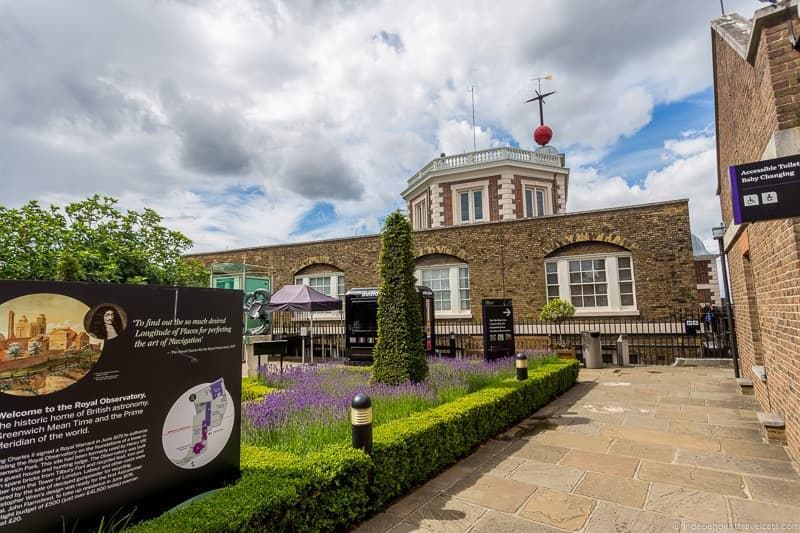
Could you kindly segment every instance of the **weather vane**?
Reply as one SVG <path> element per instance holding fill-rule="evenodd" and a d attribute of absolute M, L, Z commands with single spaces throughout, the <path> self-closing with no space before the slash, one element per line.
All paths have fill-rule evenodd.
<path fill-rule="evenodd" d="M 527 103 L 538 101 L 539 107 L 540 126 L 535 129 L 533 136 L 534 140 L 539 144 L 543 146 L 547 144 L 552 139 L 552 129 L 544 124 L 543 115 L 543 109 L 544 99 L 549 96 L 555 94 L 555 91 L 544 93 L 541 92 L 541 82 L 544 78 L 548 80 L 552 79 L 552 75 L 532 79 L 538 80 L 539 86 L 538 90 L 534 90 L 536 96 L 524 102 Z"/>

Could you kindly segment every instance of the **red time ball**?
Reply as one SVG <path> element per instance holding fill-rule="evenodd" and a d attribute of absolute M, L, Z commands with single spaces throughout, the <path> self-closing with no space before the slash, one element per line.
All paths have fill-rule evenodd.
<path fill-rule="evenodd" d="M 553 134 L 552 130 L 549 126 L 545 125 L 541 125 L 534 130 L 533 134 L 533 138 L 537 144 L 544 146 L 549 143 L 552 138 Z"/>

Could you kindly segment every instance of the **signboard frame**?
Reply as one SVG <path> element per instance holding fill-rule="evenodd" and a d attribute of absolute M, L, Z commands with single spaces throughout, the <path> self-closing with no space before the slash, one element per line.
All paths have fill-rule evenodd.
<path fill-rule="evenodd" d="M 800 195 L 800 154 L 787 156 L 728 167 L 731 189 L 731 198 L 734 223 L 738 224 L 795 217 L 800 216 L 800 202 L 795 201 Z"/>
<path fill-rule="evenodd" d="M 482 313 L 484 358 L 489 361 L 502 357 L 509 357 L 515 354 L 514 320 L 512 299 L 482 299 L 481 303 Z"/>
<path fill-rule="evenodd" d="M 0 532 L 17 530 L 58 531 L 96 527 L 101 517 L 123 516 L 135 508 L 134 521 L 154 516 L 188 499 L 235 481 L 239 477 L 241 408 L 242 292 L 237 290 L 136 285 L 0 280 L 0 421 L 0 477 L 4 491 L 0 489 Z M 12 348 L 14 356 L 9 358 L 10 345 L 26 345 L 28 351 Z"/>

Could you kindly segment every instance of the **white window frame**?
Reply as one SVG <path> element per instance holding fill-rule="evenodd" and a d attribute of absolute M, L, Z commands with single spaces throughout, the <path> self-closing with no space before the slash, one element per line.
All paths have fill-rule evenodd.
<path fill-rule="evenodd" d="M 473 182 L 451 185 L 452 192 L 453 218 L 453 224 L 458 225 L 487 222 L 490 220 L 489 201 L 488 180 L 485 181 Z M 476 220 L 474 214 L 474 191 L 481 191 L 482 218 Z M 469 213 L 468 220 L 462 220 L 461 203 L 461 193 L 470 193 L 469 198 Z"/>
<path fill-rule="evenodd" d="M 569 261 L 592 260 L 603 259 L 605 262 L 608 306 L 600 307 L 575 307 L 575 316 L 602 316 L 625 315 L 635 316 L 640 314 L 637 305 L 635 270 L 631 253 L 605 253 L 601 254 L 594 254 L 563 256 L 556 257 L 545 261 L 545 297 L 549 300 L 547 293 L 547 263 L 556 263 L 557 267 L 559 294 L 559 298 L 572 302 L 569 277 Z M 633 286 L 633 305 L 627 306 L 621 305 L 620 296 L 620 282 L 618 274 L 618 261 L 620 257 L 630 258 L 631 282 Z"/>
<path fill-rule="evenodd" d="M 522 217 L 527 218 L 549 215 L 553 214 L 553 182 L 549 179 L 534 179 L 522 176 L 521 178 L 522 192 L 521 190 L 522 198 Z M 538 189 L 544 191 L 544 212 L 540 214 L 539 213 L 531 214 L 528 213 L 527 205 L 525 195 L 525 191 L 529 189 L 535 190 Z M 534 211 L 536 210 L 535 201 L 535 191 L 534 194 Z"/>
<path fill-rule="evenodd" d="M 340 272 L 324 272 L 320 273 L 297 275 L 294 278 L 295 285 L 303 285 L 310 286 L 310 278 L 317 278 L 330 277 L 330 291 L 338 293 L 334 295 L 329 295 L 340 299 L 342 303 L 342 310 L 319 312 L 314 312 L 314 320 L 337 320 L 341 319 L 343 313 L 344 299 L 346 288 L 346 280 L 343 289 L 345 290 L 339 293 L 339 277 L 344 278 L 344 273 Z M 299 320 L 308 320 L 310 314 L 306 313 L 295 313 L 295 318 Z"/>
<path fill-rule="evenodd" d="M 412 203 L 413 229 L 418 230 L 428 229 L 428 213 L 427 198 L 424 196 Z"/>
<path fill-rule="evenodd" d="M 543 186 L 531 185 L 525 185 L 523 188 L 523 208 L 526 218 L 531 218 L 550 214 L 548 188 Z M 540 213 L 536 201 L 536 192 L 541 192 L 543 196 L 543 209 Z M 531 204 L 532 211 L 529 211 L 527 203 L 527 192 L 530 191 L 532 195 L 532 206 Z"/>
<path fill-rule="evenodd" d="M 467 268 L 467 279 L 469 282 L 469 265 L 465 263 L 449 263 L 445 264 L 428 265 L 416 268 L 415 275 L 418 285 L 425 285 L 422 281 L 422 271 L 432 269 L 449 269 L 450 310 L 444 311 L 435 311 L 435 315 L 437 319 L 459 318 L 471 318 L 471 297 L 472 299 L 471 287 L 469 287 L 470 293 L 470 304 L 468 309 L 464 310 L 461 309 L 461 293 L 459 273 L 461 268 Z"/>

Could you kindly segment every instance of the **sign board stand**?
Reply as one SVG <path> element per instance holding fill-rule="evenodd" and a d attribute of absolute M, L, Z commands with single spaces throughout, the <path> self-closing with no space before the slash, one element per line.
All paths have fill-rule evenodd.
<path fill-rule="evenodd" d="M 482 310 L 483 332 L 484 358 L 489 361 L 502 357 L 509 357 L 514 355 L 515 351 L 513 308 L 511 299 L 483 299 L 481 303 Z"/>

